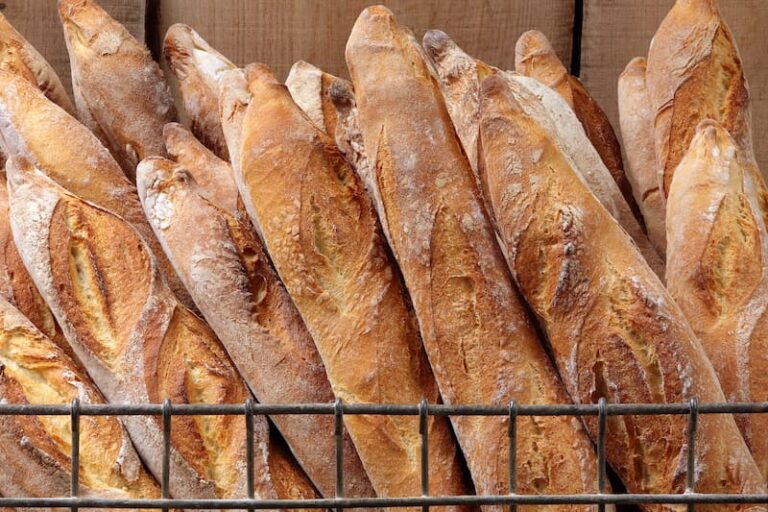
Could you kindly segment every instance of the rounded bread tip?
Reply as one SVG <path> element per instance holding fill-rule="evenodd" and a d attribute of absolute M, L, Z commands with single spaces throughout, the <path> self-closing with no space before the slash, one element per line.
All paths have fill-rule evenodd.
<path fill-rule="evenodd" d="M 426 32 L 422 39 L 422 44 L 424 48 L 431 57 L 437 60 L 443 56 L 448 50 L 456 46 L 455 42 L 443 31 L 434 29 Z"/>
<path fill-rule="evenodd" d="M 622 77 L 645 76 L 647 66 L 647 62 L 645 57 L 635 57 L 629 61 L 622 72 L 620 78 Z"/>
<path fill-rule="evenodd" d="M 349 83 L 343 80 L 337 79 L 332 82 L 328 93 L 331 100 L 334 105 L 335 106 L 342 109 L 351 107 L 354 102 L 354 93 Z"/>
<path fill-rule="evenodd" d="M 249 91 L 252 85 L 270 83 L 277 84 L 278 82 L 273 72 L 266 64 L 260 63 L 252 63 L 245 66 L 244 71 L 245 78 Z"/>
<path fill-rule="evenodd" d="M 515 45 L 515 52 L 516 66 L 519 61 L 524 61 L 536 55 L 548 54 L 554 52 L 550 42 L 546 36 L 541 32 L 537 30 L 530 30 L 523 33 L 518 39 Z"/>

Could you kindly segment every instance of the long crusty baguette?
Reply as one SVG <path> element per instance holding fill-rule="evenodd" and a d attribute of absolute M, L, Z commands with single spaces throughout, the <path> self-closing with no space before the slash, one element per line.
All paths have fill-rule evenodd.
<path fill-rule="evenodd" d="M 678 0 L 661 24 L 650 45 L 647 66 L 647 86 L 655 118 L 655 150 L 658 164 L 659 182 L 665 197 L 669 195 L 669 189 L 675 169 L 689 146 L 699 122 L 705 119 L 715 119 L 727 129 L 747 158 L 752 158 L 749 93 L 740 58 L 733 35 L 720 14 L 716 0 Z"/>
<path fill-rule="evenodd" d="M 233 215 L 240 217 L 241 202 L 231 167 L 227 162 L 218 157 L 198 140 L 191 132 L 178 123 L 170 123 L 164 127 L 163 133 L 167 151 L 170 157 L 189 171 L 194 178 L 203 194 L 211 203 Z"/>
<path fill-rule="evenodd" d="M 666 252 L 665 217 L 665 201 L 659 185 L 654 139 L 654 116 L 646 84 L 646 62 L 644 58 L 636 58 L 628 63 L 618 80 L 618 101 L 621 131 L 627 158 L 627 177 L 644 220 L 649 240 L 663 258 Z"/>
<path fill-rule="evenodd" d="M 77 356 L 110 403 L 158 403 L 169 397 L 174 403 L 243 403 L 250 394 L 210 327 L 177 301 L 159 274 L 153 255 L 137 231 L 121 218 L 69 193 L 22 159 L 11 159 L 8 168 L 12 229 L 19 252 L 34 281 L 62 327 Z M 236 416 L 186 416 L 173 418 L 170 492 L 178 498 L 245 497 L 246 455 L 245 424 Z M 159 478 L 162 461 L 162 426 L 160 417 L 131 416 L 124 420 L 137 449 L 153 474 Z M 268 425 L 262 416 L 256 421 L 255 490 L 261 497 L 276 497 L 268 463 Z"/>
<path fill-rule="evenodd" d="M 75 115 L 75 109 L 60 79 L 52 67 L 44 58 L 8 21 L 6 17 L 0 14 L 0 69 L 18 74 L 24 77 L 34 84 L 51 100 L 72 115 Z"/>
<path fill-rule="evenodd" d="M 59 14 L 63 25 L 70 62 L 75 101 L 81 121 L 95 133 L 112 153 L 128 177 L 135 182 L 135 168 L 140 160 L 151 155 L 165 155 L 162 134 L 163 125 L 176 120 L 176 112 L 170 90 L 159 67 L 144 44 L 132 36 L 126 28 L 107 14 L 95 0 L 58 0 Z"/>
<path fill-rule="evenodd" d="M 206 198 L 203 190 L 185 168 L 157 156 L 141 162 L 136 173 L 139 192 L 147 215 L 158 237 L 203 314 L 226 348 L 257 399 L 263 403 L 325 403 L 333 401 L 333 393 L 318 351 L 290 297 L 272 268 L 259 240 L 253 234 L 250 223 L 241 222 Z M 327 462 L 334 458 L 334 424 L 332 416 L 273 416 L 274 421 L 309 475 L 325 496 L 334 496 L 335 467 Z M 350 437 L 346 436 L 344 481 L 346 496 L 375 496 Z"/>
<path fill-rule="evenodd" d="M 722 386 L 727 400 L 741 402 L 768 400 L 768 377 L 765 364 L 768 347 L 768 276 L 765 271 L 768 266 L 768 232 L 766 228 L 766 189 L 761 177 L 739 163 L 737 145 L 722 126 L 707 119 L 700 124 L 688 150 L 675 171 L 667 200 L 668 259 L 667 272 L 667 288 L 685 314 L 713 364 Z M 764 476 L 768 468 L 768 441 L 764 435 L 768 428 L 768 418 L 764 415 L 744 415 L 736 420 Z"/>
<path fill-rule="evenodd" d="M 273 262 L 319 350 L 335 395 L 348 403 L 415 403 L 424 398 L 434 403 L 440 398 L 396 269 L 386 249 L 372 204 L 360 181 L 333 142 L 295 105 L 286 87 L 278 83 L 264 66 L 247 67 L 248 90 L 251 96 L 242 124 L 242 152 L 236 181 L 253 222 L 258 226 Z M 376 492 L 381 496 L 411 496 L 419 493 L 419 452 L 418 421 L 416 417 L 348 416 L 344 420 Z M 434 417 L 429 421 L 430 492 L 439 495 L 453 495 L 467 492 L 448 420 Z"/>
<path fill-rule="evenodd" d="M 630 185 L 625 174 L 619 142 L 606 115 L 577 78 L 569 74 L 565 67 L 559 59 L 547 38 L 541 32 L 533 30 L 525 33 L 518 39 L 515 49 L 515 68 L 518 73 L 538 80 L 558 92 L 571 107 L 581 123 L 590 141 L 595 148 L 617 184 L 622 194 L 638 220 L 642 219 Z"/>
<path fill-rule="evenodd" d="M 523 403 L 568 403 L 568 398 L 513 285 L 466 157 L 463 153 L 437 85 L 405 30 L 399 27 L 391 12 L 382 6 L 366 9 L 358 18 L 347 45 L 346 56 L 356 92 L 364 142 L 369 155 L 375 156 L 372 166 L 382 202 L 381 209 L 388 222 L 393 252 L 400 266 L 414 306 L 424 342 L 444 400 L 453 404 L 507 404 L 513 399 Z M 518 446 L 518 491 L 526 493 L 581 493 L 595 491 L 594 449 L 578 420 L 550 417 L 521 422 Z M 479 494 L 507 493 L 508 452 L 504 419 L 487 417 L 452 417 L 453 424 Z M 552 471 L 552 461 L 557 461 L 558 470 Z M 563 507 L 575 511 L 581 507 Z"/>
<path fill-rule="evenodd" d="M 109 152 L 89 130 L 59 107 L 47 99 L 39 90 L 18 76 L 0 70 L 0 148 L 8 155 L 27 158 L 50 178 L 74 194 L 122 217 L 137 229 L 151 247 L 161 269 L 175 294 L 188 306 L 192 306 L 192 301 L 157 242 L 143 212 L 135 187 L 125 176 Z"/>
<path fill-rule="evenodd" d="M 678 306 L 628 237 L 595 198 L 550 137 L 525 115 L 505 80 L 491 76 L 482 83 L 481 139 L 481 173 L 486 193 L 495 214 L 498 233 L 506 246 L 507 261 L 524 297 L 537 316 L 550 343 L 553 355 L 571 397 L 579 403 L 593 403 L 603 396 L 611 403 L 680 403 L 695 397 L 701 402 L 721 402 L 725 399 L 712 366 Z M 607 458 L 631 493 L 680 493 L 686 488 L 686 416 L 628 416 L 608 418 Z M 698 492 L 765 493 L 765 483 L 731 415 L 700 415 L 696 435 L 696 462 L 695 487 Z M 597 428 L 596 417 L 585 419 L 594 436 Z M 763 510 L 760 506 L 740 505 L 733 510 Z M 697 506 L 706 510 L 723 510 L 721 506 Z M 662 506 L 648 506 L 653 510 L 670 510 Z"/>
<path fill-rule="evenodd" d="M 316 67 L 304 61 L 297 61 L 291 69 L 285 83 L 294 101 L 320 129 L 332 137 L 336 134 L 337 112 L 330 96 L 330 90 L 333 84 L 340 79 L 322 71 Z"/>
<path fill-rule="evenodd" d="M 75 397 L 83 404 L 104 404 L 104 399 L 93 383 L 74 361 L 6 300 L 0 298 L 0 402 L 15 404 L 70 404 Z M 63 497 L 69 495 L 71 471 L 71 425 L 69 416 L 0 416 L 0 492 L 9 497 Z M 80 491 L 82 496 L 116 498 L 160 498 L 160 488 L 143 466 L 124 427 L 118 418 L 107 416 L 83 416 L 80 420 Z"/>
<path fill-rule="evenodd" d="M 178 81 L 184 106 L 191 123 L 191 130 L 200 141 L 222 159 L 229 160 L 229 155 L 221 125 L 218 106 L 219 84 L 224 72 L 237 68 L 232 62 L 208 44 L 197 32 L 187 25 L 176 23 L 169 28 L 164 39 L 163 51 L 165 58 Z"/>
<path fill-rule="evenodd" d="M 467 155 L 477 154 L 477 134 L 479 121 L 479 85 L 482 78 L 494 73 L 502 75 L 509 80 L 514 93 L 528 114 L 555 139 L 587 183 L 594 194 L 632 237 L 651 266 L 659 275 L 663 275 L 663 263 L 658 253 L 652 246 L 599 154 L 589 140 L 583 126 L 572 109 L 562 97 L 551 88 L 532 78 L 502 72 L 470 57 L 445 34 L 438 31 L 430 31 L 425 35 L 424 42 L 427 54 L 432 62 L 454 125 Z"/>

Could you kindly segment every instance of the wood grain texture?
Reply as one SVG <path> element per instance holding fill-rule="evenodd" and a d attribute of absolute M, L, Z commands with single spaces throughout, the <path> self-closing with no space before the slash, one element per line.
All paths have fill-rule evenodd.
<path fill-rule="evenodd" d="M 618 132 L 617 80 L 624 67 L 633 57 L 646 55 L 652 37 L 664 17 L 674 4 L 674 0 L 585 0 L 581 61 L 581 80 L 608 115 L 614 127 Z M 764 37 L 764 28 L 768 21 L 768 9 L 764 0 L 719 0 L 720 9 L 734 35 L 742 58 L 751 96 L 753 135 L 758 163 L 762 169 L 768 166 L 768 146 L 758 143 L 768 137 L 768 54 L 765 50 Z"/>
<path fill-rule="evenodd" d="M 0 10 L 20 33 L 37 49 L 54 68 L 61 79 L 69 94 L 72 94 L 70 70 L 63 32 L 57 11 L 57 2 L 53 0 L 6 0 L 0 3 Z M 119 21 L 136 37 L 140 40 L 144 39 L 145 31 L 146 0 L 99 0 L 100 4 L 108 13 Z"/>

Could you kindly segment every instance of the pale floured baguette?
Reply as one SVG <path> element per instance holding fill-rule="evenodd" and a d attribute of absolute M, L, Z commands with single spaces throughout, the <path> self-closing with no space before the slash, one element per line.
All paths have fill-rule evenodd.
<path fill-rule="evenodd" d="M 232 62 L 208 44 L 197 32 L 187 25 L 177 23 L 170 27 L 165 36 L 163 50 L 165 58 L 178 81 L 185 110 L 189 117 L 192 131 L 199 140 L 219 157 L 225 160 L 230 159 L 221 125 L 218 106 L 218 98 L 221 78 L 225 72 L 237 68 Z"/>
<path fill-rule="evenodd" d="M 10 23 L 4 15 L 0 14 L 0 69 L 18 74 L 32 82 L 52 101 L 72 115 L 75 115 L 75 109 L 59 77 L 51 66 L 44 58 Z"/>
<path fill-rule="evenodd" d="M 59 14 L 63 25 L 72 74 L 72 84 L 77 108 L 81 121 L 95 133 L 112 153 L 128 177 L 135 182 L 135 168 L 140 160 L 150 155 L 165 155 L 162 134 L 163 125 L 176 120 L 176 112 L 170 90 L 160 68 L 145 45 L 132 36 L 126 28 L 107 14 L 95 0 L 58 0 Z"/>
<path fill-rule="evenodd" d="M 179 303 L 160 276 L 153 255 L 137 231 L 119 217 L 65 191 L 23 159 L 11 159 L 7 165 L 13 235 L 20 254 L 37 287 L 53 311 L 73 349 L 109 402 L 125 404 L 158 403 L 169 397 L 174 403 L 243 403 L 250 394 L 217 338 L 206 324 Z M 244 497 L 246 492 L 246 427 L 240 416 L 183 416 L 173 418 L 170 491 L 173 496 L 191 498 Z M 163 448 L 161 417 L 129 416 L 124 421 L 136 447 L 152 473 L 160 478 Z M 260 497 L 275 498 L 268 465 L 268 424 L 262 416 L 255 421 L 255 488 Z"/>
<path fill-rule="evenodd" d="M 649 95 L 655 118 L 655 147 L 661 191 L 667 196 L 675 169 L 687 150 L 700 120 L 711 119 L 720 122 L 730 133 L 746 158 L 752 158 L 749 95 L 740 57 L 733 35 L 719 12 L 716 0 L 678 0 L 662 22 L 653 39 L 649 51 L 646 76 Z"/>
<path fill-rule="evenodd" d="M 330 90 L 333 83 L 340 79 L 322 71 L 316 67 L 304 61 L 297 61 L 292 67 L 286 80 L 285 84 L 288 88 L 294 101 L 318 127 L 334 138 L 336 132 L 337 113 L 330 97 Z"/>
<path fill-rule="evenodd" d="M 659 186 L 658 171 L 654 141 L 654 116 L 646 84 L 646 62 L 644 58 L 636 58 L 628 63 L 618 80 L 618 101 L 621 131 L 627 158 L 627 177 L 631 185 L 633 193 L 643 217 L 649 240 L 653 244 L 660 256 L 664 257 L 666 252 L 665 217 L 665 200 Z"/>
<path fill-rule="evenodd" d="M 143 212 L 135 186 L 127 179 L 110 153 L 88 129 L 44 96 L 38 89 L 14 74 L 0 70 L 0 148 L 8 155 L 26 158 L 54 181 L 74 194 L 120 216 L 137 229 L 151 247 L 161 269 L 175 294 L 188 306 L 192 306 L 193 302 L 165 256 L 151 229 Z"/>
<path fill-rule="evenodd" d="M 391 234 L 390 242 L 411 296 L 426 348 L 444 400 L 452 404 L 507 404 L 513 399 L 523 403 L 567 403 L 569 399 L 535 331 L 508 272 L 468 162 L 457 139 L 439 89 L 414 44 L 385 7 L 371 7 L 362 12 L 353 29 L 345 53 L 355 88 L 367 154 L 375 157 L 372 166 Z M 519 423 L 517 481 L 520 493 L 582 493 L 595 491 L 595 454 L 591 443 L 578 419 L 549 417 Z M 504 419 L 488 417 L 452 417 L 453 424 L 479 494 L 507 493 L 508 451 Z M 576 505 L 562 510 L 587 510 Z M 552 471 L 552 461 L 558 461 L 556 471 Z"/>
<path fill-rule="evenodd" d="M 764 271 L 768 266 L 768 233 L 766 229 L 766 189 L 761 177 L 739 163 L 737 146 L 724 127 L 708 119 L 700 124 L 688 150 L 675 171 L 667 200 L 667 219 L 668 241 L 667 288 L 685 314 L 713 364 L 728 402 L 768 401 L 768 277 Z M 737 422 L 764 476 L 768 467 L 768 416 L 756 414 L 737 417 Z"/>
<path fill-rule="evenodd" d="M 725 399 L 713 368 L 679 307 L 627 236 L 587 188 L 548 134 L 527 117 L 504 79 L 491 76 L 482 83 L 480 170 L 487 196 L 495 213 L 498 232 L 506 247 L 508 263 L 524 297 L 537 316 L 551 346 L 554 358 L 571 397 L 579 403 L 594 403 L 603 396 L 611 403 L 681 403 L 695 397 L 701 402 L 721 402 Z M 609 461 L 631 493 L 682 493 L 686 487 L 687 420 L 686 416 L 609 416 L 606 452 Z M 731 415 L 699 415 L 696 436 L 695 489 L 702 493 L 764 493 L 766 485 Z M 696 505 L 703 510 L 765 510 L 762 505 L 719 506 Z M 597 431 L 597 418 L 585 418 L 593 436 Z M 647 506 L 648 510 L 671 510 L 663 506 Z"/>
<path fill-rule="evenodd" d="M 42 405 L 69 404 L 76 398 L 83 404 L 101 404 L 104 399 L 93 383 L 74 361 L 6 300 L 0 298 L 0 399 L 1 403 Z M 71 425 L 69 416 L 0 416 L 0 492 L 9 497 L 63 497 L 69 495 L 71 472 Z M 160 487 L 144 467 L 121 421 L 113 416 L 82 416 L 80 420 L 80 496 L 111 498 L 160 498 Z"/>
<path fill-rule="evenodd" d="M 239 217 L 241 205 L 237 188 L 230 164 L 218 157 L 198 140 L 191 132 L 178 123 L 170 123 L 164 127 L 163 133 L 167 151 L 170 157 L 185 168 L 194 178 L 205 198 L 215 205 L 231 214 Z"/>
<path fill-rule="evenodd" d="M 541 32 L 533 30 L 525 33 L 517 40 L 515 51 L 515 70 L 522 75 L 534 78 L 556 91 L 571 107 L 581 123 L 589 139 L 617 184 L 625 200 L 638 220 L 642 218 L 633 196 L 631 187 L 625 174 L 620 144 L 606 115 L 577 78 L 569 74 L 565 67 L 559 59 L 547 38 Z"/>
<path fill-rule="evenodd" d="M 250 223 L 240 221 L 205 197 L 203 190 L 185 168 L 157 156 L 141 162 L 137 171 L 137 182 L 147 216 L 175 267 L 193 296 L 200 310 L 220 339 L 258 400 L 263 403 L 327 403 L 333 401 L 334 396 L 318 351 L 290 297 L 274 272 L 259 240 L 253 233 Z M 332 497 L 334 492 L 335 466 L 327 463 L 334 458 L 334 421 L 331 416 L 287 415 L 272 418 L 308 474 L 325 496 Z M 350 437 L 346 436 L 344 478 L 346 496 L 375 496 Z"/>
<path fill-rule="evenodd" d="M 318 348 L 336 396 L 348 403 L 418 403 L 423 397 L 434 404 L 440 397 L 396 268 L 390 258 L 371 201 L 362 184 L 331 139 L 318 128 L 292 100 L 289 91 L 263 66 L 249 66 L 246 71 L 251 100 L 243 116 L 240 170 L 235 178 L 253 223 L 258 225 L 272 260 Z M 420 449 L 418 418 L 399 416 L 345 416 L 345 423 L 378 496 L 411 496 L 419 494 Z M 447 419 L 433 416 L 429 421 L 430 493 L 437 495 L 452 495 L 468 493 Z"/>

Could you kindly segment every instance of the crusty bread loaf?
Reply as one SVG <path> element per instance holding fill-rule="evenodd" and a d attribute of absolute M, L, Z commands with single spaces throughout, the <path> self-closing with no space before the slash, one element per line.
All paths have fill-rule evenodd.
<path fill-rule="evenodd" d="M 192 306 L 192 301 L 157 242 L 143 212 L 135 187 L 125 176 L 109 152 L 89 130 L 43 95 L 38 89 L 16 75 L 0 70 L 0 147 L 6 154 L 27 158 L 39 169 L 54 181 L 74 194 L 122 217 L 137 229 L 151 247 L 161 269 L 177 297 L 188 306 Z"/>
<path fill-rule="evenodd" d="M 246 68 L 250 99 L 242 124 L 242 152 L 236 180 L 253 223 L 258 225 L 272 260 L 318 348 L 336 396 L 348 403 L 416 403 L 424 398 L 434 403 L 440 398 L 395 266 L 391 262 L 370 200 L 361 183 L 330 137 L 317 128 L 293 101 L 286 87 L 278 83 L 264 65 Z M 381 496 L 418 496 L 420 449 L 418 417 L 348 416 L 344 420 L 376 492 Z M 429 422 L 430 492 L 437 495 L 465 494 L 467 490 L 447 419 L 433 416 Z"/>
<path fill-rule="evenodd" d="M 538 317 L 570 396 L 579 403 L 594 403 L 603 396 L 611 403 L 680 403 L 695 397 L 701 402 L 721 402 L 725 399 L 710 361 L 675 302 L 628 237 L 595 198 L 548 135 L 526 116 L 503 78 L 489 76 L 482 84 L 480 169 L 487 197 L 494 210 L 498 233 L 506 247 L 508 263 L 525 299 Z M 686 435 L 686 416 L 609 416 L 606 456 L 631 493 L 679 493 L 685 489 L 687 448 Z M 765 493 L 765 483 L 731 415 L 704 415 L 697 418 L 695 491 L 705 493 Z M 597 418 L 585 418 L 593 436 L 597 430 Z M 762 510 L 762 506 L 740 505 L 732 510 Z M 696 505 L 699 510 L 724 510 L 723 506 Z M 663 506 L 648 506 L 649 510 L 670 510 Z"/>
<path fill-rule="evenodd" d="M 126 28 L 107 14 L 95 0 L 58 0 L 59 14 L 63 25 L 72 75 L 72 84 L 77 108 L 81 121 L 96 134 L 111 152 L 129 178 L 135 182 L 135 168 L 140 160 L 150 155 L 165 155 L 162 134 L 163 125 L 176 120 L 176 112 L 170 90 L 159 67 L 144 44 L 132 36 Z"/>
<path fill-rule="evenodd" d="M 426 348 L 444 400 L 452 404 L 508 404 L 513 399 L 523 403 L 568 403 L 568 398 L 513 285 L 469 165 L 453 128 L 439 89 L 413 43 L 384 6 L 366 9 L 356 22 L 345 51 L 357 97 L 363 136 L 368 154 L 376 156 L 372 166 L 391 236 L 390 242 L 411 296 Z M 595 452 L 579 420 L 551 417 L 525 420 L 518 425 L 518 493 L 583 493 L 595 491 Z M 505 417 L 453 417 L 453 424 L 479 495 L 508 493 L 508 452 Z M 562 510 L 581 510 L 586 508 L 565 506 Z M 558 471 L 551 471 L 551 463 L 557 460 Z"/>
<path fill-rule="evenodd" d="M 522 75 L 534 78 L 558 92 L 571 107 L 581 123 L 590 141 L 595 148 L 617 184 L 622 194 L 638 220 L 641 220 L 640 212 L 632 194 L 632 190 L 625 174 L 619 142 L 606 115 L 577 78 L 571 75 L 559 59 L 547 38 L 539 31 L 532 30 L 525 33 L 518 39 L 515 49 L 515 70 Z"/>
<path fill-rule="evenodd" d="M 74 361 L 6 300 L 0 298 L 0 402 L 15 404 L 70 404 L 76 397 L 83 404 L 104 403 L 104 399 L 93 383 Z M 0 416 L 0 492 L 9 497 L 64 497 L 69 495 L 71 472 L 71 425 L 69 416 Z M 80 491 L 83 496 L 114 498 L 159 498 L 160 488 L 144 467 L 119 418 L 107 416 L 82 416 L 80 420 Z"/>
<path fill-rule="evenodd" d="M 334 396 L 318 351 L 290 297 L 272 268 L 259 240 L 253 234 L 250 223 L 241 222 L 205 198 L 203 190 L 185 168 L 157 156 L 140 162 L 137 172 L 137 184 L 147 216 L 163 246 L 205 317 L 224 345 L 256 397 L 261 403 L 325 403 L 333 401 Z M 327 463 L 334 458 L 334 421 L 332 416 L 273 416 L 274 421 L 309 475 L 324 495 L 330 497 L 334 494 L 335 466 Z M 344 476 L 346 496 L 375 496 L 350 437 L 346 436 Z"/>
<path fill-rule="evenodd" d="M 251 99 L 243 70 L 238 68 L 224 73 L 220 81 L 219 104 L 219 110 L 222 128 L 230 155 L 237 155 L 230 159 L 233 175 L 238 175 L 242 142 L 242 126 L 244 114 Z"/>
<path fill-rule="evenodd" d="M 0 14 L 0 69 L 18 74 L 37 86 L 48 98 L 72 115 L 75 115 L 75 109 L 59 77 L 51 66 L 44 58 L 8 21 L 6 17 Z"/>
<path fill-rule="evenodd" d="M 733 35 L 717 9 L 717 0 L 678 0 L 661 24 L 650 45 L 647 66 L 647 86 L 655 118 L 655 147 L 660 183 L 664 196 L 668 196 L 673 173 L 688 148 L 699 122 L 705 119 L 715 119 L 725 127 L 748 158 L 752 157 L 749 99 L 749 93 L 738 50 Z"/>
<path fill-rule="evenodd" d="M 621 131 L 627 158 L 627 177 L 631 185 L 634 196 L 642 214 L 649 239 L 661 257 L 665 256 L 666 251 L 665 220 L 665 200 L 659 186 L 658 171 L 654 141 L 654 113 L 650 103 L 646 82 L 646 62 L 644 58 L 636 58 L 628 63 L 618 80 L 618 101 Z"/>
<path fill-rule="evenodd" d="M 222 130 L 218 106 L 219 82 L 224 72 L 237 68 L 232 62 L 212 47 L 194 30 L 185 24 L 177 23 L 170 27 L 165 36 L 163 50 L 166 59 L 178 82 L 184 106 L 191 124 L 191 130 L 199 140 L 219 157 L 225 160 L 230 159 Z"/>
<path fill-rule="evenodd" d="M 22 159 L 13 159 L 8 166 L 12 227 L 19 253 L 44 298 L 56 316 L 76 354 L 110 403 L 158 403 L 169 397 L 174 403 L 243 403 L 250 394 L 217 338 L 206 324 L 178 302 L 160 276 L 152 254 L 138 232 L 120 217 L 71 195 Z M 245 423 L 237 416 L 182 416 L 173 418 L 170 490 L 173 496 L 193 498 L 244 497 L 246 492 Z M 163 450 L 161 417 L 131 416 L 124 421 L 144 461 L 155 476 L 160 476 Z M 260 497 L 275 498 L 268 463 L 268 424 L 261 416 L 256 420 L 255 489 Z"/>
<path fill-rule="evenodd" d="M 330 96 L 330 90 L 333 84 L 340 79 L 322 71 L 316 67 L 304 61 L 297 61 L 292 67 L 286 80 L 285 84 L 288 88 L 294 101 L 318 127 L 334 138 L 336 132 L 337 112 Z"/>
<path fill-rule="evenodd" d="M 688 150 L 675 171 L 667 200 L 668 259 L 667 284 L 670 293 L 684 312 L 715 368 L 727 400 L 737 402 L 768 400 L 768 375 L 766 361 L 768 350 L 768 277 L 764 272 L 768 264 L 766 218 L 766 188 L 759 174 L 739 163 L 737 146 L 726 130 L 714 121 L 706 120 L 700 124 Z M 745 415 L 736 419 L 764 477 L 768 468 L 768 417 L 764 415 Z"/>

